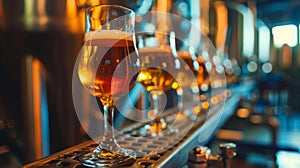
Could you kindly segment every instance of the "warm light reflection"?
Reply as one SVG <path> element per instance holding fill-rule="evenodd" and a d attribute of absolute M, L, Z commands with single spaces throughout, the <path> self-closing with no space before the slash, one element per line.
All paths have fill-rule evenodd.
<path fill-rule="evenodd" d="M 66 0 L 66 20 L 68 23 L 68 27 L 70 32 L 75 33 L 79 33 L 77 32 L 84 31 L 80 29 L 84 29 L 79 25 L 83 25 L 79 23 L 85 23 L 84 22 L 84 20 L 80 21 L 78 18 L 79 15 L 80 17 L 84 19 L 85 18 L 81 16 L 80 12 L 78 16 L 78 13 L 77 8 L 76 1 L 72 0 Z"/>
<path fill-rule="evenodd" d="M 32 0 L 27 0 L 25 1 L 24 2 L 24 16 L 25 26 L 30 28 L 30 24 L 31 25 L 33 21 L 34 11 L 34 1 Z"/>
<path fill-rule="evenodd" d="M 177 89 L 179 86 L 177 82 L 173 82 L 171 87 L 174 89 Z"/>
<path fill-rule="evenodd" d="M 219 98 L 215 96 L 211 98 L 212 105 L 213 104 L 218 104 L 220 100 L 219 99 Z"/>
<path fill-rule="evenodd" d="M 211 87 L 214 88 L 219 88 L 223 87 L 224 83 L 224 80 L 220 79 L 215 79 L 211 81 Z"/>
<path fill-rule="evenodd" d="M 33 108 L 34 122 L 35 142 L 36 158 L 41 158 L 42 156 L 42 143 L 41 124 L 41 108 L 40 110 L 41 104 L 41 99 L 40 95 L 41 90 L 40 85 L 40 73 L 39 75 L 40 69 L 40 65 L 38 61 L 37 60 L 33 60 L 32 65 L 32 73 L 33 97 Z"/>
<path fill-rule="evenodd" d="M 169 30 L 168 23 L 168 18 L 167 14 L 160 14 L 162 15 L 158 15 L 157 18 L 158 27 L 157 30 L 161 32 L 167 32 L 168 28 Z M 168 11 L 168 4 L 171 2 L 168 0 L 158 0 L 157 3 L 157 11 L 163 13 L 167 13 Z"/>
<path fill-rule="evenodd" d="M 228 18 L 227 9 L 223 2 L 219 1 L 216 1 L 215 4 L 216 11 L 217 29 L 216 38 L 215 43 L 216 41 L 216 47 L 222 52 L 224 52 L 225 43 L 226 39 L 226 37 L 228 26 Z"/>
<path fill-rule="evenodd" d="M 237 111 L 237 116 L 240 118 L 247 118 L 248 117 L 250 113 L 248 109 L 244 108 L 239 108 Z"/>
<path fill-rule="evenodd" d="M 210 106 L 209 102 L 207 101 L 205 101 L 201 103 L 202 108 L 204 109 L 208 109 Z"/>
<path fill-rule="evenodd" d="M 37 1 L 37 12 L 39 16 L 46 16 L 46 0 L 41 0 Z"/>
<path fill-rule="evenodd" d="M 32 57 L 28 57 L 27 60 L 31 65 L 31 80 L 32 88 L 28 90 L 32 90 L 32 106 L 33 120 L 34 142 L 33 142 L 35 149 L 35 157 L 36 159 L 44 157 L 49 155 L 50 153 L 49 140 L 49 131 L 48 110 L 48 106 L 46 89 L 45 84 L 45 71 L 40 61 L 36 59 L 32 59 Z"/>
<path fill-rule="evenodd" d="M 297 32 L 297 27 L 296 25 L 288 24 L 290 25 L 286 25 L 276 26 L 272 28 L 272 31 L 274 42 L 275 47 L 280 47 L 285 44 L 290 45 L 288 46 L 292 47 L 296 46 L 297 42 L 298 33 Z"/>
<path fill-rule="evenodd" d="M 198 106 L 195 106 L 193 110 L 194 114 L 199 114 L 201 110 L 202 109 Z"/>
<path fill-rule="evenodd" d="M 220 139 L 233 140 L 239 140 L 243 139 L 243 133 L 241 131 L 229 130 L 221 129 L 216 133 L 216 137 Z"/>
<path fill-rule="evenodd" d="M 255 124 L 259 124 L 262 123 L 263 120 L 261 116 L 259 115 L 253 115 L 250 117 L 250 121 Z"/>
<path fill-rule="evenodd" d="M 33 9 L 34 4 L 34 0 L 27 0 L 23 2 L 25 3 L 24 6 L 24 12 L 25 18 L 31 18 L 34 14 L 34 7 Z"/>
<path fill-rule="evenodd" d="M 151 119 L 155 119 L 157 116 L 156 111 L 154 110 L 149 110 L 148 114 L 147 115 L 148 118 Z"/>
<path fill-rule="evenodd" d="M 210 0 L 201 0 L 200 3 L 200 17 L 201 29 L 205 35 L 208 35 L 209 33 L 209 10 Z"/>
<path fill-rule="evenodd" d="M 0 1 L 0 27 L 1 27 L 5 24 L 4 21 L 4 11 L 2 2 L 4 1 Z"/>
<path fill-rule="evenodd" d="M 4 19 L 4 13 L 2 1 L 0 1 L 0 19 L 1 17 L 0 21 L 3 17 Z"/>
<path fill-rule="evenodd" d="M 47 5 L 48 5 L 46 0 L 27 0 L 25 1 L 24 2 L 24 22 L 25 28 L 29 30 L 33 30 L 37 29 L 43 31 L 48 29 L 49 28 L 49 24 L 52 24 L 64 26 L 66 30 L 72 33 L 78 33 L 83 32 L 84 27 L 83 27 L 85 11 L 83 10 L 82 9 L 79 13 L 78 11 L 76 1 L 72 0 L 66 0 L 65 3 L 65 13 L 62 15 L 51 17 L 51 13 L 50 16 L 47 10 Z M 1 16 L 1 3 L 0 5 L 0 18 Z"/>
<path fill-rule="evenodd" d="M 282 54 L 281 59 L 282 67 L 285 68 L 290 68 L 292 65 L 292 48 L 286 44 L 285 43 L 282 47 Z"/>
<path fill-rule="evenodd" d="M 73 18 L 77 16 L 77 10 L 76 1 L 72 0 L 66 0 L 66 14 L 67 18 Z"/>

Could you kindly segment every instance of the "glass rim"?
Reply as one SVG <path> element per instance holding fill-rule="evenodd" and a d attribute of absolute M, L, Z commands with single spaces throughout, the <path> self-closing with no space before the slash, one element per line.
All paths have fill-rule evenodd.
<path fill-rule="evenodd" d="M 105 4 L 99 4 L 97 5 L 91 6 L 87 8 L 87 10 L 89 13 L 92 9 L 100 7 L 103 7 L 110 8 L 108 7 L 113 8 L 118 8 L 123 9 L 129 12 L 128 13 L 127 15 L 130 14 L 135 14 L 135 12 L 131 9 L 120 5 L 112 4 L 113 5 Z"/>

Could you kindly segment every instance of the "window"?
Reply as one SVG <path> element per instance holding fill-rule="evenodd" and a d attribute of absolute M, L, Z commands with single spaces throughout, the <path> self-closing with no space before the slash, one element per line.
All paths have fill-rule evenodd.
<path fill-rule="evenodd" d="M 292 47 L 296 46 L 297 42 L 298 35 L 297 28 L 295 25 L 289 24 L 290 25 L 286 25 L 276 26 L 272 28 L 272 31 L 274 42 L 275 47 L 282 47 L 282 45 L 286 44 L 291 47 Z"/>

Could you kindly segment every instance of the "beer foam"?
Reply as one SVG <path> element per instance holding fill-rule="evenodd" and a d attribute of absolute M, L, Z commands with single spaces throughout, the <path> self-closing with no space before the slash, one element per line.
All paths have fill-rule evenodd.
<path fill-rule="evenodd" d="M 87 32 L 85 35 L 85 41 L 88 41 L 98 39 L 132 39 L 132 33 L 118 30 L 99 30 L 97 31 Z"/>
<path fill-rule="evenodd" d="M 157 52 L 171 52 L 171 49 L 169 48 L 153 47 L 145 47 L 138 50 L 140 51 L 138 52 L 142 53 Z"/>

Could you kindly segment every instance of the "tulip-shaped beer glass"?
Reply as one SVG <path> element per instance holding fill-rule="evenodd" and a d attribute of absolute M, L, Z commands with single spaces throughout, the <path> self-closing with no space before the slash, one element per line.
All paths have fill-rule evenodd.
<path fill-rule="evenodd" d="M 150 38 L 152 42 L 150 46 L 145 45 L 139 49 L 139 56 L 141 63 L 140 67 L 141 69 L 138 74 L 137 81 L 143 85 L 150 94 L 150 98 L 153 104 L 152 109 L 148 113 L 148 117 L 154 119 L 150 124 L 141 129 L 141 134 L 143 135 L 150 136 L 163 135 L 167 133 L 173 133 L 178 130 L 171 128 L 162 116 L 165 107 L 162 106 L 166 104 L 166 96 L 164 92 L 171 89 L 172 85 L 175 81 L 177 73 L 180 68 L 180 62 L 177 55 L 175 47 L 175 32 L 160 32 L 156 31 L 154 35 L 155 36 Z"/>
<path fill-rule="evenodd" d="M 119 167 L 135 160 L 135 152 L 131 150 L 125 149 L 119 146 L 115 138 L 113 122 L 114 114 L 114 106 L 119 97 L 126 95 L 134 83 L 134 78 L 132 78 L 136 72 L 139 65 L 138 56 L 136 52 L 134 31 L 135 13 L 131 10 L 122 6 L 112 5 L 99 5 L 87 9 L 86 18 L 86 29 L 85 42 L 82 48 L 81 53 L 79 58 L 78 73 L 81 84 L 96 98 L 103 108 L 104 130 L 104 134 L 100 139 L 99 145 L 89 154 L 80 158 L 84 165 L 92 167 L 104 167 L 119 166 Z"/>

